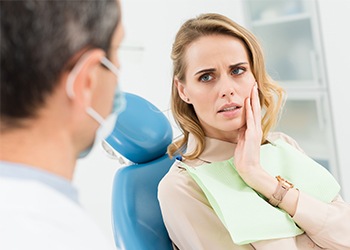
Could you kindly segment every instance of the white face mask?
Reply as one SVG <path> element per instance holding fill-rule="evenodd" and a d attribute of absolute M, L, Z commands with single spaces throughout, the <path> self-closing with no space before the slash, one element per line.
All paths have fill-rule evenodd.
<path fill-rule="evenodd" d="M 111 114 L 105 119 L 97 112 L 91 107 L 87 107 L 86 111 L 93 119 L 97 121 L 100 125 L 96 133 L 94 141 L 98 141 L 106 139 L 112 132 L 116 123 L 117 119 L 119 113 L 123 111 L 125 107 L 125 99 L 124 94 L 119 90 L 119 83 L 115 92 L 112 110 Z M 81 69 L 86 59 L 89 55 L 89 51 L 83 55 L 70 73 L 67 79 L 66 90 L 67 94 L 70 98 L 74 98 L 74 94 L 73 87 L 76 77 L 78 73 Z M 111 62 L 107 58 L 103 57 L 100 62 L 113 73 L 115 74 L 118 79 L 119 72 L 118 68 Z M 79 154 L 79 158 L 83 158 L 90 152 L 92 148 L 94 143 L 92 143 L 88 148 Z"/>
<path fill-rule="evenodd" d="M 103 119 L 95 110 L 90 107 L 87 108 L 86 111 L 89 115 L 95 119 L 100 125 L 98 129 L 97 130 L 94 141 L 95 142 L 103 141 L 105 139 L 112 133 L 114 128 L 117 121 L 118 115 L 121 111 L 122 112 L 125 107 L 125 99 L 123 93 L 117 87 L 116 92 L 116 94 L 115 94 L 112 112 L 106 119 Z M 86 156 L 92 150 L 93 144 L 91 146 L 82 152 L 79 156 L 79 158 L 82 158 Z M 115 105 L 118 104 L 117 106 Z"/>

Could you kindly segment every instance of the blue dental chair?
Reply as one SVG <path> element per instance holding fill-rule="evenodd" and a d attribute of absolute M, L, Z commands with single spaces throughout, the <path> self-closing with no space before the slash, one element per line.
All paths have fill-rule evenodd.
<path fill-rule="evenodd" d="M 127 102 L 125 110 L 119 114 L 118 120 L 115 126 L 113 133 L 103 142 L 103 146 L 109 154 L 119 159 L 126 166 L 119 168 L 114 177 L 112 195 L 112 223 L 115 242 L 117 249 L 134 250 L 167 250 L 173 249 L 172 245 L 165 227 L 163 221 L 157 197 L 157 193 L 158 183 L 168 171 L 174 160 L 170 159 L 166 153 L 167 146 L 171 143 L 173 134 L 169 121 L 161 111 L 148 101 L 139 96 L 129 93 L 125 93 L 125 97 Z"/>

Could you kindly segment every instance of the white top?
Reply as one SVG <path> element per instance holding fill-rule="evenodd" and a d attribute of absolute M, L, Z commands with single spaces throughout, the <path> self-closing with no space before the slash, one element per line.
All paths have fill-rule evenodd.
<path fill-rule="evenodd" d="M 31 167 L 18 164 L 0 161 L 0 249 L 13 250 L 33 249 L 38 250 L 76 250 L 80 249 L 89 250 L 104 249 L 102 250 L 117 249 L 109 243 L 109 242 L 97 226 L 77 202 L 77 191 L 68 180 Z"/>

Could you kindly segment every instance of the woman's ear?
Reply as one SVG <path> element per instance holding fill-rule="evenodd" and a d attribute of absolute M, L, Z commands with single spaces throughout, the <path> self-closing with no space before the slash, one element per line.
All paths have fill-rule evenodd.
<path fill-rule="evenodd" d="M 187 103 L 190 103 L 190 99 L 188 97 L 186 93 L 186 88 L 185 84 L 184 84 L 177 79 L 179 78 L 174 78 L 174 83 L 177 89 L 179 95 L 182 100 Z"/>

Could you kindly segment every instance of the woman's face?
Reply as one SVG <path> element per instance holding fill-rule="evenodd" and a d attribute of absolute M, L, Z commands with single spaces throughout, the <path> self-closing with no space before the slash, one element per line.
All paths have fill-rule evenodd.
<path fill-rule="evenodd" d="M 211 35 L 209 36 L 204 36 L 190 44 L 187 49 L 185 58 L 187 65 L 187 69 L 185 73 L 185 83 L 175 81 L 181 98 L 188 103 L 192 104 L 206 136 L 232 142 L 237 141 L 237 134 L 239 129 L 246 124 L 245 111 L 245 100 L 249 97 L 255 82 L 250 66 L 247 52 L 243 43 L 238 39 L 234 37 L 226 35 Z"/>

